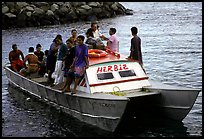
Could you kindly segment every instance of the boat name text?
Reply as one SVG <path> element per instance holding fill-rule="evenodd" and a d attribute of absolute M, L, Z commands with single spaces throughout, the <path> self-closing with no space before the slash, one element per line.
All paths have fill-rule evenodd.
<path fill-rule="evenodd" d="M 128 70 L 128 68 L 126 64 L 120 64 L 118 65 L 112 65 L 100 67 L 98 67 L 97 72 L 97 73 L 101 73 L 104 72 L 102 73 L 106 72 L 119 71 L 124 70 Z"/>

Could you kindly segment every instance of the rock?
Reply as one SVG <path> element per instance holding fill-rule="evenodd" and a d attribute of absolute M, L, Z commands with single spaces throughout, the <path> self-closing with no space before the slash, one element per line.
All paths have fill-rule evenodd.
<path fill-rule="evenodd" d="M 29 17 L 31 17 L 32 13 L 29 11 L 30 12 L 26 12 L 26 15 Z"/>
<path fill-rule="evenodd" d="M 59 6 L 57 4 L 53 4 L 52 6 L 51 4 L 51 10 L 54 12 L 59 9 Z"/>
<path fill-rule="evenodd" d="M 50 16 L 54 16 L 54 15 L 53 11 L 49 10 L 46 12 L 46 15 Z"/>
<path fill-rule="evenodd" d="M 88 2 L 88 5 L 91 7 L 96 7 L 100 4 L 97 2 Z"/>
<path fill-rule="evenodd" d="M 39 26 L 42 25 L 61 24 L 79 21 L 94 21 L 100 19 L 113 17 L 119 15 L 124 15 L 124 14 L 128 15 L 133 14 L 133 11 L 129 9 L 126 9 L 123 5 L 118 2 L 2 2 L 2 27 L 3 29 L 13 27 Z"/>
<path fill-rule="evenodd" d="M 87 5 L 83 5 L 80 7 L 86 10 L 89 10 L 93 8 Z"/>
<path fill-rule="evenodd" d="M 14 9 L 15 7 L 15 3 L 13 2 L 5 2 L 5 5 L 8 6 L 9 9 Z M 2 7 L 3 7 L 3 6 L 2 5 Z"/>
<path fill-rule="evenodd" d="M 129 9 L 126 9 L 125 12 L 126 15 L 133 15 L 133 10 Z"/>
<path fill-rule="evenodd" d="M 30 11 L 34 11 L 34 8 L 30 6 L 26 6 L 25 10 Z"/>
<path fill-rule="evenodd" d="M 97 14 L 102 12 L 102 9 L 100 8 L 96 8 L 98 7 L 94 8 L 96 7 L 92 8 L 93 13 Z"/>
<path fill-rule="evenodd" d="M 44 14 L 46 12 L 44 10 L 37 7 L 34 9 L 34 10 L 33 14 L 37 15 Z"/>
<path fill-rule="evenodd" d="M 78 14 L 86 15 L 87 12 L 86 9 L 79 7 L 81 8 L 77 8 L 76 11 Z"/>
<path fill-rule="evenodd" d="M 9 12 L 9 8 L 7 6 L 3 6 L 5 7 L 2 7 L 2 12 L 3 14 Z"/>
<path fill-rule="evenodd" d="M 11 13 L 6 13 L 5 15 L 10 18 L 15 18 L 17 16 Z"/>
<path fill-rule="evenodd" d="M 24 2 L 16 2 L 17 5 L 20 9 L 24 7 L 30 5 L 28 3 Z"/>
<path fill-rule="evenodd" d="M 111 5 L 111 8 L 116 11 L 117 9 L 118 11 L 117 3 L 115 1 L 115 3 Z"/>

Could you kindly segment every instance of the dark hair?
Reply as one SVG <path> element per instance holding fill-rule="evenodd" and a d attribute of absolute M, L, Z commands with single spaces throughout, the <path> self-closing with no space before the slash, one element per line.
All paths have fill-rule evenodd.
<path fill-rule="evenodd" d="M 49 50 L 45 50 L 44 52 L 47 57 Z"/>
<path fill-rule="evenodd" d="M 36 49 L 40 47 L 43 47 L 39 44 L 37 44 L 36 47 Z"/>
<path fill-rule="evenodd" d="M 75 42 L 73 40 L 69 38 L 69 39 L 66 40 L 66 43 L 69 42 L 72 44 Z"/>
<path fill-rule="evenodd" d="M 138 29 L 136 27 L 132 27 L 131 30 L 132 34 L 137 34 L 138 33 Z"/>
<path fill-rule="evenodd" d="M 110 28 L 111 31 L 115 34 L 116 33 L 116 29 L 114 28 Z"/>
<path fill-rule="evenodd" d="M 94 24 L 97 24 L 97 22 L 92 22 L 91 25 L 92 28 Z"/>
<path fill-rule="evenodd" d="M 80 35 L 76 38 L 81 38 L 82 40 L 83 42 L 85 38 L 83 35 Z"/>
<path fill-rule="evenodd" d="M 89 28 L 86 33 L 87 37 L 88 36 L 94 37 L 92 28 Z"/>
<path fill-rule="evenodd" d="M 34 52 L 34 47 L 29 47 L 29 52 Z"/>
<path fill-rule="evenodd" d="M 14 47 L 18 47 L 16 46 L 18 45 L 14 44 L 12 45 L 12 49 L 14 49 Z"/>
<path fill-rule="evenodd" d="M 77 31 L 76 32 L 78 31 L 76 29 L 72 29 L 71 32 Z"/>
<path fill-rule="evenodd" d="M 59 34 L 58 34 L 53 41 L 54 42 L 56 42 L 57 39 L 60 39 L 62 42 L 62 36 Z"/>

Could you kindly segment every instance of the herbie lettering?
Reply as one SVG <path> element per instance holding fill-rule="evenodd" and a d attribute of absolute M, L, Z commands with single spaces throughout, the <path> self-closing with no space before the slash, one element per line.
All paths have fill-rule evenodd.
<path fill-rule="evenodd" d="M 112 65 L 100 67 L 98 67 L 97 72 L 98 73 L 111 72 L 115 71 L 128 70 L 128 68 L 126 64 L 120 64 L 118 65 Z"/>

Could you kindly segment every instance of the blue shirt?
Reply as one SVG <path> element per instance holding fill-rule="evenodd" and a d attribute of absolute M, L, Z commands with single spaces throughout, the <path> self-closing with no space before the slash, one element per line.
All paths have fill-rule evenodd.
<path fill-rule="evenodd" d="M 77 45 L 75 49 L 75 59 L 76 57 L 75 66 L 78 67 L 82 67 L 86 66 L 86 62 L 84 57 L 85 55 L 88 59 L 88 49 L 87 45 L 83 44 L 79 46 Z"/>
<path fill-rule="evenodd" d="M 58 55 L 57 60 L 63 60 L 63 59 L 66 55 L 68 51 L 68 49 L 67 44 L 66 46 L 63 42 L 60 47 Z"/>

